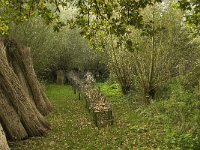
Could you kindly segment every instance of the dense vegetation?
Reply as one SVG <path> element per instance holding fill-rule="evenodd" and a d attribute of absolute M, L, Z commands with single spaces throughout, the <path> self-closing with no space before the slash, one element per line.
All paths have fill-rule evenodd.
<path fill-rule="evenodd" d="M 111 149 L 142 149 L 199 149 L 200 145 L 200 31 L 200 2 L 196 0 L 150 0 L 146 1 L 130 0 L 57 0 L 35 1 L 1 0 L 0 4 L 0 57 L 4 58 L 0 62 L 11 67 L 18 76 L 27 89 L 24 91 L 32 95 L 28 98 L 35 100 L 33 107 L 39 116 L 44 111 L 49 113 L 51 109 L 43 109 L 37 101 L 37 96 L 42 93 L 40 104 L 44 96 L 46 103 L 50 105 L 37 80 L 35 74 L 44 86 L 47 94 L 54 107 L 53 111 L 48 117 L 52 129 L 46 137 L 32 138 L 24 141 L 14 142 L 8 142 L 12 149 Z M 72 70 L 83 75 L 88 71 L 92 73 L 96 81 L 96 85 L 104 94 L 113 107 L 114 118 L 115 122 L 113 126 L 99 129 L 95 126 L 91 117 L 85 108 L 85 103 L 83 99 L 79 101 L 77 96 L 68 85 L 55 85 L 57 74 L 60 70 L 66 73 Z M 20 60 L 20 58 L 26 58 L 26 54 L 22 57 L 15 50 L 9 49 L 9 43 L 5 49 L 1 40 L 8 37 L 14 39 L 22 45 L 31 49 L 32 60 L 28 54 L 29 61 Z M 4 102 L 2 96 L 9 98 L 5 91 L 19 98 L 20 96 L 11 92 L 12 86 L 5 90 L 5 77 L 10 84 L 11 78 L 6 78 L 6 67 L 0 67 L 0 101 Z M 2 120 L 4 111 L 0 112 L 0 128 L 2 126 L 8 139 L 9 137 Z M 20 48 L 16 50 L 23 55 L 23 50 L 28 48 Z M 20 66 L 20 71 L 14 67 L 15 61 Z M 28 71 L 33 61 L 34 70 Z M 12 99 L 9 103 L 16 104 L 16 100 Z M 68 84 L 64 74 L 64 84 Z M 35 83 L 36 87 L 32 87 L 30 83 Z"/>

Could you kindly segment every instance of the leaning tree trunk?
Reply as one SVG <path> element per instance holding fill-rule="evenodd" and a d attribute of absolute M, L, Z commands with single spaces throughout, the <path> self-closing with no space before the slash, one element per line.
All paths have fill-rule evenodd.
<path fill-rule="evenodd" d="M 29 96 L 34 102 L 37 108 L 43 115 L 47 115 L 52 109 L 52 107 L 44 93 L 37 78 L 34 70 L 31 56 L 30 51 L 29 49 L 21 46 L 14 41 L 7 39 L 4 40 L 4 41 L 8 55 L 12 56 L 9 61 L 11 64 L 14 71 L 17 75 L 23 85 L 24 88 L 26 92 Z"/>
<path fill-rule="evenodd" d="M 18 140 L 33 136 L 40 136 L 45 134 L 50 127 L 46 119 L 42 116 L 49 113 L 52 108 L 49 102 L 38 81 L 34 71 L 30 53 L 27 49 L 21 46 L 14 41 L 4 37 L 5 38 L 0 38 L 0 100 L 0 122 L 3 127 L 7 137 L 12 140 Z"/>
<path fill-rule="evenodd" d="M 26 138 L 28 135 L 23 125 L 20 120 L 20 118 L 17 113 L 13 107 L 11 103 L 9 103 L 9 99 L 7 97 L 4 93 L 2 89 L 0 87 L 0 111 L 1 121 L 4 125 L 4 129 L 6 130 L 7 135 L 9 139 L 14 139 L 12 140 L 19 139 L 17 140 L 21 139 Z"/>
<path fill-rule="evenodd" d="M 0 123 L 0 150 L 9 150 L 9 148 L 5 135 L 2 127 Z"/>

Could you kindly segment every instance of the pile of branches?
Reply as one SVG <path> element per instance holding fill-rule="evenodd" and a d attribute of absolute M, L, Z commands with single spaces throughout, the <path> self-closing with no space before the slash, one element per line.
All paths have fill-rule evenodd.
<path fill-rule="evenodd" d="M 75 91 L 78 90 L 79 94 L 86 100 L 86 107 L 93 115 L 96 126 L 99 127 L 107 125 L 112 125 L 113 123 L 112 107 L 111 106 L 108 102 L 106 102 L 105 98 L 101 92 L 96 88 L 94 83 L 93 82 L 89 82 L 85 79 L 80 79 L 80 78 L 77 73 L 70 71 L 67 75 L 68 80 L 70 84 L 71 84 Z"/>

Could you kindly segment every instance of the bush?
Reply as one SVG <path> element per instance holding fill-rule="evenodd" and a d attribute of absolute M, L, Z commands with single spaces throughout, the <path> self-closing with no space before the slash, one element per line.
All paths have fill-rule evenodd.
<path fill-rule="evenodd" d="M 161 99 L 153 104 L 149 105 L 147 109 L 143 109 L 142 114 L 146 113 L 145 114 L 150 121 L 159 123 L 160 124 L 164 125 L 165 133 L 164 143 L 165 147 L 162 148 L 165 149 L 178 149 L 184 150 L 191 149 L 195 149 L 193 150 L 199 149 L 200 145 L 200 102 L 192 90 L 185 90 L 180 81 L 179 80 L 175 80 L 169 87 L 170 94 L 169 98 L 165 99 Z"/>
<path fill-rule="evenodd" d="M 169 149 L 174 149 L 187 150 L 191 149 L 194 150 L 198 150 L 200 146 L 200 138 L 199 131 L 195 134 L 194 135 L 190 133 L 181 133 L 173 131 L 168 131 L 167 134 L 167 136 L 165 140 L 166 144 Z"/>

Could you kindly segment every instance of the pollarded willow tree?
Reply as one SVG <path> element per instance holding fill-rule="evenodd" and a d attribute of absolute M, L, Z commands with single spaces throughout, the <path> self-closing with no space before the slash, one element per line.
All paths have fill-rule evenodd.
<path fill-rule="evenodd" d="M 165 3 L 160 4 L 156 4 L 153 6 L 149 6 L 140 13 L 143 15 L 144 25 L 146 27 L 141 30 L 136 30 L 132 29 L 127 39 L 130 39 L 129 45 L 132 45 L 132 47 L 128 46 L 128 48 L 132 51 L 134 68 L 135 68 L 134 74 L 139 84 L 138 85 L 146 98 L 146 102 L 149 103 L 151 99 L 155 99 L 157 94 L 159 90 L 162 86 L 166 85 L 172 77 L 179 76 L 182 71 L 182 75 L 187 73 L 185 72 L 190 72 L 192 67 L 188 67 L 195 63 L 197 61 L 196 57 L 198 54 L 195 46 L 191 44 L 192 38 L 189 38 L 189 33 L 182 21 L 183 15 L 179 10 L 174 10 L 173 3 L 169 1 Z M 176 67 L 186 68 L 187 65 L 187 69 L 180 69 Z"/>
<path fill-rule="evenodd" d="M 174 46 L 173 38 L 170 34 L 174 32 L 180 33 L 183 32 L 177 28 L 183 28 L 182 18 L 172 14 L 172 20 L 164 16 L 170 12 L 166 8 L 169 1 L 155 0 L 146 1 L 128 0 L 112 1 L 106 0 L 102 1 L 94 0 L 89 0 L 85 1 L 79 0 L 77 6 L 79 9 L 79 13 L 76 19 L 76 24 L 82 28 L 84 36 L 89 39 L 94 48 L 102 50 L 107 50 L 111 59 L 111 68 L 118 78 L 117 79 L 123 89 L 127 87 L 124 93 L 127 93 L 130 89 L 133 79 L 132 77 L 136 77 L 143 91 L 145 97 L 147 97 L 147 103 L 150 103 L 150 99 L 155 99 L 156 88 L 160 86 L 163 82 L 166 82 L 170 75 L 170 70 L 172 62 L 174 62 L 173 55 L 174 55 L 173 51 L 176 46 Z M 194 6 L 195 12 L 199 2 L 192 2 L 186 3 L 180 0 L 178 3 L 180 7 L 184 7 L 186 5 Z M 135 30 L 140 30 L 141 34 L 142 42 L 139 44 L 134 35 Z M 144 13 L 146 8 L 152 9 L 146 13 Z M 164 36 L 165 33 L 169 34 L 167 36 L 170 40 Z M 172 21 L 171 25 L 165 20 Z M 129 55 L 129 50 L 134 52 Z M 157 4 L 163 7 L 158 8 Z M 170 44 L 165 47 L 163 46 L 166 44 Z M 137 50 L 139 46 L 141 50 Z M 176 62 L 173 67 L 178 64 Z M 174 59 L 179 60 L 179 57 Z M 124 56 L 126 57 L 126 62 L 125 61 Z M 127 63 L 127 65 L 123 64 Z"/>
<path fill-rule="evenodd" d="M 68 26 L 63 27 L 59 32 L 53 32 L 53 24 L 47 25 L 45 23 L 41 17 L 35 17 L 30 19 L 22 24 L 18 25 L 13 25 L 10 30 L 10 36 L 16 39 L 25 45 L 32 48 L 31 50 L 34 66 L 36 73 L 40 79 L 45 79 L 45 80 L 49 79 L 53 80 L 53 74 L 55 74 L 57 70 L 68 70 L 72 69 L 76 67 L 82 68 L 85 66 L 84 62 L 91 62 L 91 58 L 94 58 L 94 51 L 91 51 L 88 47 L 87 41 L 80 35 L 77 29 L 70 30 Z"/>
<path fill-rule="evenodd" d="M 56 13 L 52 12 L 52 7 L 48 7 L 52 4 L 56 10 L 59 10 L 58 6 L 61 5 L 61 1 L 37 1 L 33 0 L 27 1 L 19 1 L 15 0 L 11 1 L 5 0 L 0 2 L 0 35 L 8 35 L 8 36 L 1 36 L 0 39 L 0 106 L 0 124 L 5 132 L 7 138 L 11 140 L 18 140 L 23 139 L 34 136 L 40 136 L 46 134 L 47 130 L 50 129 L 50 125 L 44 117 L 46 115 L 53 109 L 39 82 L 37 79 L 33 66 L 31 55 L 29 49 L 21 45 L 14 40 L 9 37 L 9 32 L 10 25 L 14 23 L 19 24 L 27 20 L 33 16 L 40 16 L 45 19 L 47 23 L 51 23 L 53 20 L 58 18 Z M 7 149 L 7 145 L 2 131 L 1 130 L 0 143 L 3 149 Z M 55 29 L 63 25 L 59 22 L 56 23 Z"/>
<path fill-rule="evenodd" d="M 5 130 L 6 134 L 9 139 L 16 140 L 27 138 L 29 136 L 37 136 L 44 135 L 49 128 L 49 125 L 43 115 L 47 115 L 51 111 L 52 107 L 47 98 L 35 74 L 29 49 L 21 46 L 13 40 L 6 37 L 0 37 L 0 58 L 1 56 L 0 65 L 0 101 L 0 120 L 2 125 Z"/>
<path fill-rule="evenodd" d="M 85 1 L 79 0 L 76 5 L 79 9 L 79 13 L 76 19 L 76 24 L 82 28 L 84 36 L 89 39 L 91 43 L 94 48 L 102 50 L 106 50 L 110 57 L 110 67 L 112 71 L 115 75 L 119 83 L 124 94 L 126 94 L 131 90 L 132 82 L 132 77 L 131 73 L 132 71 L 131 62 L 128 58 L 131 58 L 129 54 L 124 52 L 124 43 L 127 43 L 131 40 L 126 39 L 125 35 L 129 34 L 129 28 L 130 26 L 139 28 L 143 28 L 142 20 L 142 16 L 139 11 L 147 6 L 152 5 L 157 2 L 161 2 L 161 0 L 139 1 L 132 0 L 110 1 L 107 0 L 103 1 L 91 0 Z"/>

